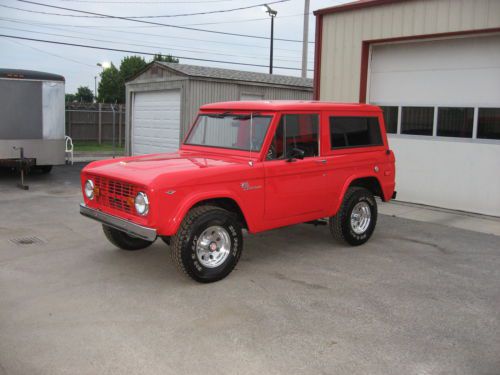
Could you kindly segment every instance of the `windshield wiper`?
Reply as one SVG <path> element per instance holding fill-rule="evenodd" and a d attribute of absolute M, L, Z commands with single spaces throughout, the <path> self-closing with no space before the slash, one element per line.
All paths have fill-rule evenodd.
<path fill-rule="evenodd" d="M 208 117 L 213 118 L 218 118 L 220 119 L 225 117 L 232 112 L 228 111 L 220 114 L 207 114 Z"/>

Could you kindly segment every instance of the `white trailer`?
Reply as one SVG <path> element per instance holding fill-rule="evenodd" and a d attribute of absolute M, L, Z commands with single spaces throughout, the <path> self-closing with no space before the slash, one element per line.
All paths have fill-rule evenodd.
<path fill-rule="evenodd" d="M 22 170 L 33 166 L 44 172 L 50 172 L 53 165 L 65 164 L 65 80 L 63 76 L 41 72 L 24 70 L 0 69 L 0 165 L 6 166 L 17 167 Z"/>

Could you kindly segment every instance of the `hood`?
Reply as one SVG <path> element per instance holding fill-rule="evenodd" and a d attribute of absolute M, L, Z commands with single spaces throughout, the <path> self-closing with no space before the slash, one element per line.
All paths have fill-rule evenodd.
<path fill-rule="evenodd" d="M 108 160 L 104 162 L 93 163 L 84 169 L 86 173 L 99 175 L 134 182 L 141 185 L 149 185 L 158 177 L 167 174 L 173 177 L 187 174 L 191 175 L 198 171 L 216 168 L 219 169 L 224 169 L 248 163 L 248 159 L 215 154 L 200 153 L 189 151 L 179 151 L 175 153 L 166 153 L 122 158 L 115 160 Z"/>

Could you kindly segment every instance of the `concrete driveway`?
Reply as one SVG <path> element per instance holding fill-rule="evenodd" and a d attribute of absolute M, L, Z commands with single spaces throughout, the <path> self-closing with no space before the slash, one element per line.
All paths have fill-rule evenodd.
<path fill-rule="evenodd" d="M 167 246 L 160 240 L 144 251 L 127 252 L 116 249 L 106 241 L 98 224 L 80 216 L 78 212 L 80 197 L 78 175 L 81 166 L 58 167 L 48 176 L 37 175 L 29 178 L 30 191 L 15 189 L 15 177 L 0 175 L 0 374 L 380 374 L 500 374 L 500 237 L 471 231 L 381 215 L 373 239 L 362 247 L 352 248 L 334 243 L 326 227 L 301 225 L 246 237 L 244 253 L 236 270 L 226 280 L 210 285 L 197 284 L 179 274 L 171 264 Z"/>

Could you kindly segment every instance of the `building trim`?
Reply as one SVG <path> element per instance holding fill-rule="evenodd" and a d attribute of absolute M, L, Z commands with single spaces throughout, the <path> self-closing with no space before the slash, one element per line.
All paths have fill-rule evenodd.
<path fill-rule="evenodd" d="M 317 15 L 316 23 L 315 44 L 314 74 L 313 81 L 313 100 L 320 100 L 320 92 L 321 70 L 322 41 L 323 27 L 323 15 Z"/>
<path fill-rule="evenodd" d="M 370 47 L 374 44 L 409 41 L 415 41 L 429 39 L 434 39 L 458 36 L 464 36 L 496 33 L 500 32 L 500 28 L 492 28 L 488 29 L 481 29 L 452 32 L 429 34 L 425 34 L 413 36 L 397 37 L 381 39 L 366 40 L 362 41 L 362 47 L 360 77 L 359 103 L 366 103 L 367 94 L 368 74 L 369 65 Z M 319 92 L 319 81 L 316 86 L 316 80 L 314 88 Z M 317 74 L 320 75 L 320 70 Z"/>
<path fill-rule="evenodd" d="M 409 1 L 407 0 L 361 0 L 349 3 L 335 6 L 316 10 L 312 13 L 317 16 L 322 15 L 328 14 L 337 13 L 371 7 L 394 3 L 398 2 Z"/>

